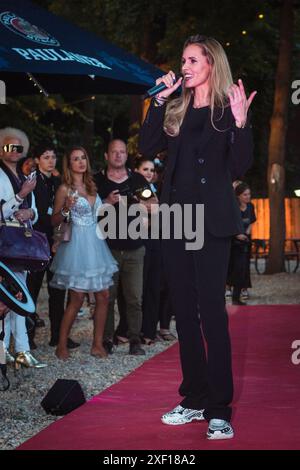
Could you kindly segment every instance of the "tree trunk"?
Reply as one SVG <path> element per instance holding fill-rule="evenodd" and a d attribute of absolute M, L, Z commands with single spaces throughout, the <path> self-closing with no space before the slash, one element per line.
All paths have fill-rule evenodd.
<path fill-rule="evenodd" d="M 145 16 L 143 27 L 143 34 L 138 52 L 138 55 L 144 60 L 157 66 L 158 54 L 158 42 L 164 37 L 166 26 L 166 18 L 164 14 L 158 13 L 160 14 L 153 14 L 150 18 Z M 137 123 L 141 124 L 143 122 L 145 115 L 145 109 L 148 109 L 149 102 L 143 100 L 141 96 L 137 96 L 132 98 L 131 115 L 130 125 Z M 153 79 L 153 87 L 155 84 L 155 80 Z"/>
<path fill-rule="evenodd" d="M 141 96 L 139 95 L 133 95 L 129 98 L 131 99 L 130 118 L 130 123 L 131 125 L 138 122 L 141 122 L 142 116 L 142 112 L 143 100 Z"/>
<path fill-rule="evenodd" d="M 94 130 L 95 108 L 95 101 L 89 96 L 84 95 L 80 97 L 82 100 L 78 107 L 80 108 L 84 116 L 84 123 L 83 127 L 81 131 L 82 139 L 82 145 L 87 151 L 92 161 L 93 159 L 93 144 L 95 129 Z"/>
<path fill-rule="evenodd" d="M 292 57 L 293 37 L 293 19 L 294 21 L 293 6 L 294 0 L 283 0 L 281 16 L 280 35 L 280 45 L 276 76 L 273 112 L 270 124 L 271 126 L 269 142 L 268 181 L 268 186 L 270 206 L 270 250 L 266 270 L 266 274 L 272 274 L 285 271 L 284 260 L 285 226 L 285 209 L 284 205 L 285 189 L 285 170 L 284 165 L 285 161 L 286 139 L 288 116 L 288 111 L 290 92 L 290 84 Z"/>

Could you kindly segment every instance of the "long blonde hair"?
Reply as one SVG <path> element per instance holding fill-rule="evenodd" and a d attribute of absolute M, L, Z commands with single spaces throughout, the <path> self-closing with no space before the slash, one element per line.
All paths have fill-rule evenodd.
<path fill-rule="evenodd" d="M 232 76 L 228 60 L 225 51 L 219 42 L 212 38 L 200 35 L 196 35 L 188 38 L 185 43 L 183 49 L 192 44 L 198 45 L 202 49 L 202 54 L 206 57 L 208 62 L 211 66 L 210 84 L 211 90 L 210 98 L 211 120 L 213 127 L 216 128 L 213 122 L 214 110 L 217 107 L 221 109 L 221 118 L 225 107 L 228 106 L 228 90 L 233 82 Z M 167 134 L 171 136 L 177 136 L 178 134 L 191 99 L 193 95 L 193 89 L 185 88 L 183 80 L 182 86 L 183 90 L 182 95 L 168 103 L 164 123 L 164 129 Z"/>
<path fill-rule="evenodd" d="M 75 150 L 79 150 L 83 152 L 86 158 L 87 163 L 87 167 L 86 171 L 83 176 L 83 182 L 86 188 L 87 193 L 92 196 L 95 196 L 97 191 L 96 186 L 93 180 L 90 163 L 89 158 L 87 152 L 83 147 L 79 146 L 74 146 L 67 151 L 63 158 L 63 169 L 62 182 L 67 186 L 72 188 L 74 183 L 72 173 L 70 166 L 71 155 Z"/>

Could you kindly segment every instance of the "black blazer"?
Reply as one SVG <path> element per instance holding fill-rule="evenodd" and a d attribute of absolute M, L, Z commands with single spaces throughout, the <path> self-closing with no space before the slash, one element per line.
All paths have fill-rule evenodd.
<path fill-rule="evenodd" d="M 34 190 L 36 205 L 39 217 L 37 222 L 34 227 L 37 230 L 46 234 L 50 247 L 52 247 L 53 243 L 53 227 L 51 221 L 51 216 L 49 213 L 49 208 L 53 209 L 54 201 L 55 194 L 57 190 L 61 183 L 61 178 L 51 175 L 49 179 L 45 176 L 37 169 L 37 181 L 36 186 Z"/>
<path fill-rule="evenodd" d="M 196 189 L 196 195 L 195 202 L 204 203 L 205 224 L 208 231 L 212 234 L 219 237 L 231 236 L 243 232 L 243 227 L 240 212 L 232 186 L 232 181 L 243 176 L 252 163 L 253 157 L 253 146 L 252 133 L 249 123 L 242 130 L 235 126 L 234 119 L 230 107 L 227 107 L 222 115 L 220 109 L 215 110 L 214 124 L 218 130 L 214 129 L 211 123 L 211 111 L 209 110 L 208 117 L 202 133 L 199 137 L 199 141 L 195 143 L 197 147 L 197 168 L 199 183 Z M 140 131 L 139 142 L 139 151 L 148 158 L 153 158 L 158 152 L 167 149 L 168 155 L 161 195 L 160 203 L 170 203 L 171 192 L 177 189 L 172 187 L 172 181 L 175 170 L 180 141 L 184 138 L 185 126 L 185 118 L 182 124 L 179 135 L 175 137 L 168 136 L 163 129 L 163 124 L 166 106 L 155 107 L 153 100 Z M 192 105 L 191 101 L 187 111 L 189 113 Z"/>

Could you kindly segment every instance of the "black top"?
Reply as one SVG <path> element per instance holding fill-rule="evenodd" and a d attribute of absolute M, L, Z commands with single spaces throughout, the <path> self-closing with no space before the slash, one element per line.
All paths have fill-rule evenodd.
<path fill-rule="evenodd" d="M 150 187 L 149 186 L 146 180 L 141 174 L 134 172 L 128 172 L 128 179 L 121 183 L 117 183 L 111 180 L 107 177 L 106 172 L 100 172 L 95 175 L 94 179 L 97 186 L 98 193 L 103 202 L 112 191 L 119 190 L 121 194 L 125 195 L 127 193 L 134 193 L 136 190 L 144 188 L 145 186 Z M 122 250 L 132 250 L 140 248 L 143 244 L 143 240 L 139 238 L 140 239 L 133 240 L 128 237 L 125 239 L 118 239 L 119 229 L 119 203 L 114 205 L 116 212 L 116 229 L 117 239 L 107 239 L 108 244 L 111 249 Z M 134 217 L 127 214 L 127 229 Z M 130 198 L 128 198 L 128 208 L 130 205 Z"/>
<path fill-rule="evenodd" d="M 243 221 L 244 232 L 246 235 L 247 230 L 250 225 L 256 221 L 256 218 L 255 211 L 253 203 L 249 202 L 251 203 L 247 203 L 247 206 L 245 210 L 243 212 L 241 209 L 242 223 Z"/>
<path fill-rule="evenodd" d="M 198 152 L 198 140 L 202 133 L 208 114 L 208 105 L 207 107 L 197 108 L 191 107 L 190 111 L 187 115 L 185 126 L 185 131 L 184 138 L 181 139 L 174 172 L 173 177 L 172 185 L 176 192 L 180 194 L 182 202 L 195 202 L 195 198 L 197 195 L 197 186 L 199 185 L 197 175 L 197 165 L 199 164 L 197 160 Z"/>
<path fill-rule="evenodd" d="M 167 164 L 165 170 L 160 202 L 169 204 L 177 198 L 173 193 L 175 178 L 179 178 L 177 163 L 178 155 L 182 157 L 186 145 L 197 147 L 196 164 L 192 166 L 195 172 L 197 194 L 193 201 L 204 204 L 204 213 L 206 228 L 208 232 L 218 237 L 226 237 L 241 233 L 243 229 L 240 212 L 232 186 L 232 180 L 241 179 L 251 165 L 253 158 L 253 149 L 252 132 L 249 123 L 242 129 L 236 127 L 230 107 L 220 108 L 215 108 L 213 115 L 209 108 L 207 112 L 203 129 L 200 133 L 191 131 L 190 124 L 194 122 L 193 116 L 204 113 L 204 109 L 193 109 L 191 99 L 178 136 L 167 135 L 164 131 L 164 122 L 166 106 L 155 107 L 153 100 L 140 131 L 139 142 L 139 152 L 149 158 L 164 150 L 168 152 Z M 185 202 L 182 197 L 178 197 L 177 201 Z M 194 147 L 189 147 L 191 152 Z M 211 124 L 212 117 L 214 125 Z M 179 162 L 180 167 L 183 162 Z"/>
<path fill-rule="evenodd" d="M 42 232 L 46 234 L 50 247 L 53 243 L 53 228 L 51 222 L 51 217 L 54 201 L 55 194 L 57 190 L 61 183 L 60 177 L 52 176 L 48 177 L 42 173 L 38 169 L 37 174 L 37 181 L 36 186 L 34 192 L 36 203 L 36 205 L 39 217 L 37 222 L 34 227 L 37 230 Z"/>

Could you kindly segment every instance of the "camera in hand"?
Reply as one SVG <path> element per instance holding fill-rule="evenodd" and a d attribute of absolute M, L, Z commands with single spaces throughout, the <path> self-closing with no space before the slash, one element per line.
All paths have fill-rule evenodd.
<path fill-rule="evenodd" d="M 137 200 L 147 200 L 154 196 L 153 193 L 150 188 L 146 185 L 143 187 L 133 190 L 128 186 L 130 185 L 125 185 L 118 193 L 122 196 L 126 196 L 129 202 L 130 203 L 134 203 L 139 201 Z"/>

